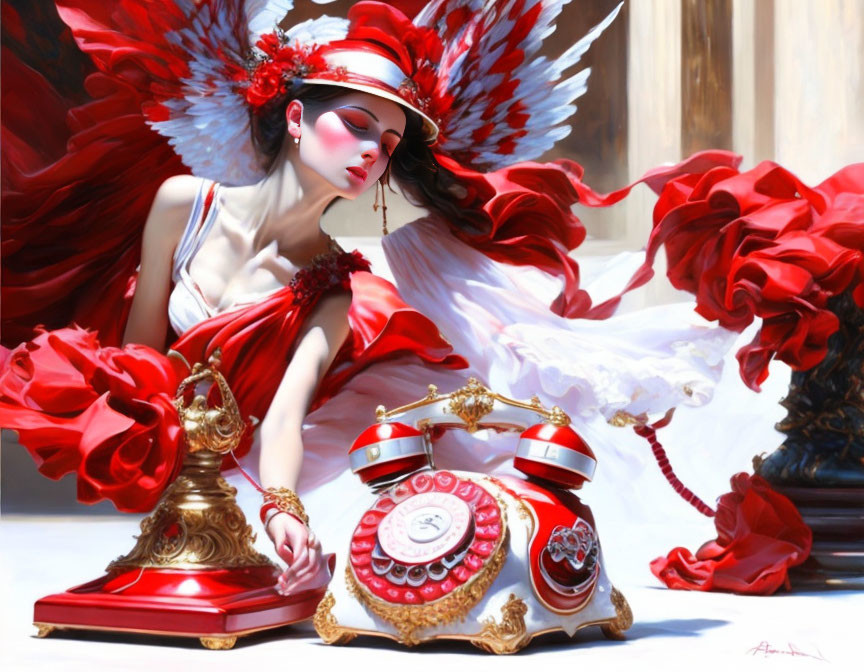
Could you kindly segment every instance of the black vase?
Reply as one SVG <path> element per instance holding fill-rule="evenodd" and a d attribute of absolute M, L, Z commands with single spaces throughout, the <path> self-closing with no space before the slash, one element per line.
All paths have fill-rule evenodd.
<path fill-rule="evenodd" d="M 780 402 L 788 411 L 787 417 L 775 427 L 787 436 L 782 445 L 766 458 L 754 457 L 754 470 L 795 503 L 814 535 L 813 549 L 807 561 L 789 573 L 793 588 L 864 588 L 864 313 L 847 293 L 832 300 L 828 306 L 840 319 L 840 329 L 829 339 L 827 355 L 819 365 L 807 371 L 793 372 L 788 395 Z"/>

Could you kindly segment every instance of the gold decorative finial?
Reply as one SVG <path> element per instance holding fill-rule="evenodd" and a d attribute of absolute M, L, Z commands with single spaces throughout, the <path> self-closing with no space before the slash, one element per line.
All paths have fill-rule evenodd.
<path fill-rule="evenodd" d="M 553 406 L 552 410 L 546 415 L 551 423 L 557 426 L 569 426 L 571 422 L 570 418 L 559 406 Z"/>
<path fill-rule="evenodd" d="M 490 653 L 501 655 L 514 653 L 522 649 L 529 643 L 531 638 L 528 634 L 524 618 L 528 610 L 526 603 L 511 593 L 507 602 L 501 608 L 502 619 L 498 623 L 491 616 L 483 621 L 484 626 L 481 632 L 470 640 L 472 644 Z"/>
<path fill-rule="evenodd" d="M 245 423 L 236 401 L 224 378 L 218 370 L 221 360 L 221 351 L 217 348 L 209 359 L 207 367 L 200 363 L 196 363 L 190 375 L 180 383 L 174 401 L 184 431 L 188 452 L 193 453 L 206 450 L 221 454 L 232 451 L 239 445 L 245 430 Z M 221 398 L 221 405 L 211 407 L 207 400 L 214 384 L 218 387 Z M 186 403 L 187 392 L 191 387 L 193 390 L 192 402 Z"/>
<path fill-rule="evenodd" d="M 478 422 L 492 411 L 494 403 L 494 399 L 490 390 L 484 386 L 475 378 L 470 377 L 466 386 L 457 390 L 450 395 L 449 411 L 457 416 L 465 422 L 467 431 L 473 434 L 478 428 Z"/>

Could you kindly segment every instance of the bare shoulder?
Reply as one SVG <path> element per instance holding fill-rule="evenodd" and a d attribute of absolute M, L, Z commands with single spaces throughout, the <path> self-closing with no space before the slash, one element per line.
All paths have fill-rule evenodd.
<path fill-rule="evenodd" d="M 194 202 L 202 183 L 202 179 L 188 175 L 178 175 L 169 178 L 160 185 L 150 210 L 145 230 L 145 240 L 149 237 L 157 237 L 168 244 L 176 245 L 184 229 L 190 215 Z"/>
<path fill-rule="evenodd" d="M 168 211 L 178 209 L 190 210 L 202 183 L 202 179 L 189 175 L 178 175 L 169 178 L 160 185 L 153 203 L 152 210 L 157 211 Z"/>

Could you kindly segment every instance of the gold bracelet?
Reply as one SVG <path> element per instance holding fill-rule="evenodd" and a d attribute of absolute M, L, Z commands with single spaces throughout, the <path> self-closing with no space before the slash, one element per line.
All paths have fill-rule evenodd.
<path fill-rule="evenodd" d="M 267 488 L 263 495 L 265 504 L 273 504 L 279 511 L 287 513 L 296 517 L 308 526 L 309 519 L 304 507 L 298 495 L 291 489 L 283 487 L 277 488 Z"/>

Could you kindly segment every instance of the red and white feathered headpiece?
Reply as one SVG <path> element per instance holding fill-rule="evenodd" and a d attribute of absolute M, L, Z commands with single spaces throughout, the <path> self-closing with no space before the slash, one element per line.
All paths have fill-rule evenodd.
<path fill-rule="evenodd" d="M 176 46 L 183 75 L 177 84 L 167 86 L 147 112 L 150 125 L 167 138 L 194 174 L 229 184 L 250 184 L 264 177 L 251 142 L 249 114 L 287 91 L 291 81 L 334 85 L 369 92 L 397 102 L 423 118 L 425 135 L 435 152 L 477 169 L 486 170 L 537 157 L 570 132 L 567 121 L 576 109 L 572 102 L 585 92 L 589 69 L 565 76 L 618 13 L 620 6 L 561 56 L 553 61 L 538 55 L 544 39 L 552 32 L 565 0 L 431 0 L 412 20 L 398 8 L 399 3 L 356 2 L 345 19 L 324 16 L 282 29 L 290 20 L 292 0 L 175 0 L 178 9 L 186 14 L 184 26 L 166 37 Z"/>

